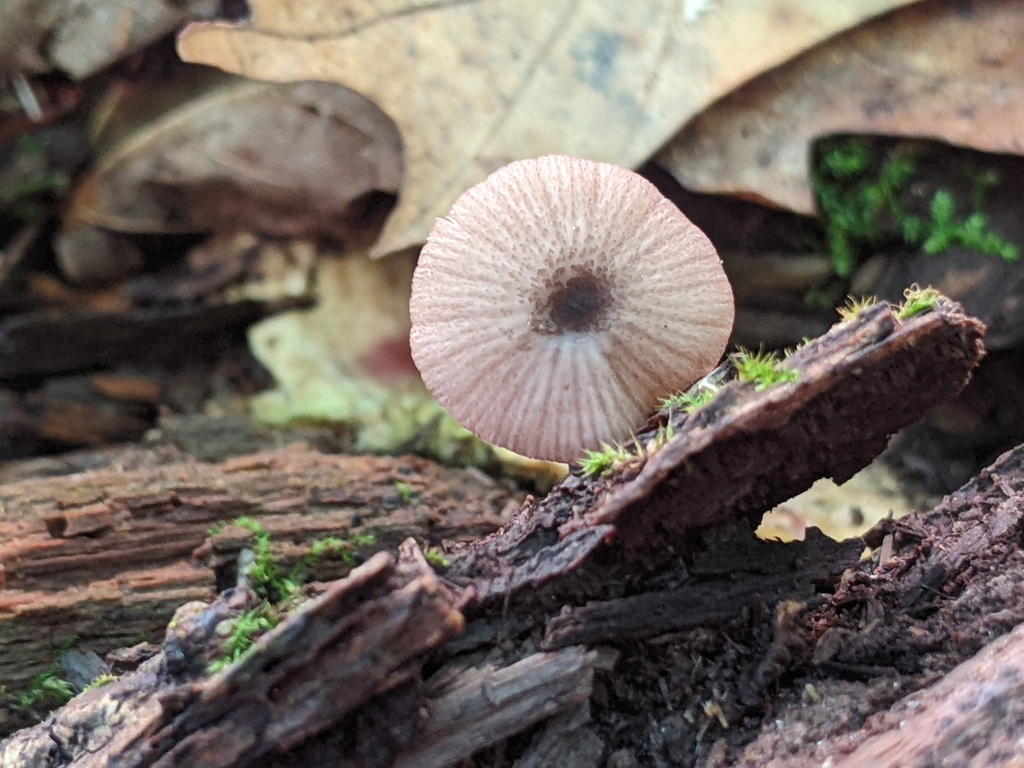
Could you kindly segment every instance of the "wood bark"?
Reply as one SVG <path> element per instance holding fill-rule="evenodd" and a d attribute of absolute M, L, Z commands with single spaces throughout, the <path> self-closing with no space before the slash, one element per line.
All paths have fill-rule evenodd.
<path fill-rule="evenodd" d="M 270 535 L 275 558 L 285 571 L 308 556 L 312 541 L 325 537 L 342 538 L 346 546 L 319 559 L 313 576 L 334 579 L 348 571 L 351 562 L 412 537 L 425 543 L 474 538 L 496 529 L 518 504 L 509 487 L 480 473 L 446 469 L 419 458 L 355 457 L 325 455 L 299 446 L 209 464 L 178 456 L 170 461 L 130 454 L 109 456 L 110 465 L 93 471 L 10 482 L 0 486 L 0 675 L 8 693 L 16 695 L 53 667 L 56 656 L 69 645 L 101 654 L 145 640 L 158 640 L 176 607 L 193 600 L 209 601 L 236 581 L 235 564 L 238 552 L 253 543 L 252 532 L 231 526 L 211 536 L 209 532 L 244 515 L 257 520 Z M 0 732 L 8 732 L 32 713 L 0 706 Z"/>
<path fill-rule="evenodd" d="M 728 383 L 710 406 L 692 415 L 671 411 L 656 414 L 637 436 L 633 456 L 600 477 L 571 476 L 544 499 L 528 499 L 508 526 L 456 549 L 442 579 L 434 575 L 411 539 L 394 555 L 379 552 L 343 580 L 309 587 L 307 600 L 236 663 L 211 675 L 209 663 L 223 653 L 223 625 L 251 607 L 253 596 L 243 588 L 224 591 L 214 602 L 180 609 L 158 654 L 112 684 L 83 694 L 35 727 L 21 730 L 0 747 L 7 766 L 444 766 L 474 755 L 477 765 L 781 765 L 1011 765 L 1024 726 L 1017 714 L 1019 662 L 1003 663 L 1021 641 L 1013 628 L 1024 621 L 1022 536 L 1024 509 L 1024 448 L 1009 453 L 932 511 L 885 523 L 862 540 L 835 543 L 813 533 L 799 543 L 758 542 L 750 529 L 763 511 L 827 474 L 843 480 L 873 458 L 894 431 L 961 388 L 982 355 L 981 326 L 942 300 L 933 311 L 903 321 L 881 306 L 844 323 L 788 358 L 800 380 L 762 390 L 741 382 Z M 53 522 L 54 530 L 105 531 L 106 516 L 91 512 Z M 307 524 L 298 512 L 320 498 L 311 494 L 285 505 L 292 525 Z M 899 727 L 908 717 L 927 737 Z M 1012 716 L 990 729 L 1001 712 Z M 876 559 L 860 557 L 869 544 Z M 35 579 L 54 578 L 44 567 Z"/>

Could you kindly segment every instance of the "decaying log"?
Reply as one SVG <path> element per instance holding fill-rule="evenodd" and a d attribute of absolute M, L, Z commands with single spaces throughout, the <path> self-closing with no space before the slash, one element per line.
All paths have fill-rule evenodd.
<path fill-rule="evenodd" d="M 609 671 L 613 666 L 616 654 L 608 650 L 590 650 L 578 646 L 550 653 L 536 653 L 501 669 L 470 669 L 428 695 L 427 702 L 431 716 L 416 739 L 397 758 L 394 768 L 443 768 L 484 747 L 511 736 L 536 723 L 584 704 L 591 696 L 595 670 Z"/>
<path fill-rule="evenodd" d="M 50 734 L 68 734 L 88 766 L 114 765 L 163 767 L 249 764 L 269 751 L 291 748 L 371 699 L 418 675 L 423 653 L 459 632 L 463 623 L 450 592 L 442 586 L 411 540 L 397 558 L 382 551 L 304 606 L 299 613 L 261 639 L 260 649 L 217 675 L 203 675 L 210 659 L 202 652 L 215 649 L 218 626 L 228 614 L 241 607 L 234 594 L 170 630 L 162 656 L 133 675 L 139 687 L 151 687 L 154 676 L 164 684 L 158 696 L 148 699 L 121 729 L 89 728 L 95 721 L 55 719 Z M 5 750 L 11 765 L 44 766 L 55 748 L 51 736 L 37 731 L 26 731 L 15 737 Z M 128 679 L 93 692 L 93 707 L 117 711 Z"/>
<path fill-rule="evenodd" d="M 651 419 L 635 440 L 642 447 L 670 424 L 675 437 L 654 453 L 625 465 L 612 478 L 569 478 L 544 499 L 531 503 L 509 528 L 472 547 L 454 562 L 448 578 L 473 587 L 475 604 L 504 603 L 525 589 L 528 600 L 555 599 L 563 589 L 576 595 L 590 576 L 585 568 L 565 567 L 588 560 L 595 563 L 594 598 L 605 587 L 648 567 L 659 571 L 691 530 L 737 516 L 756 524 L 766 510 L 805 490 L 821 476 L 844 482 L 878 455 L 894 432 L 962 389 L 982 354 L 982 326 L 944 300 L 935 311 L 900 323 L 886 304 L 870 308 L 794 353 L 786 363 L 799 371 L 799 382 L 757 391 L 752 384 L 729 383 L 709 405 L 692 415 L 664 411 Z M 610 559 L 617 566 L 609 577 Z"/>
<path fill-rule="evenodd" d="M 869 310 L 799 350 L 786 364 L 799 371 L 799 381 L 758 391 L 752 384 L 729 383 L 709 406 L 689 416 L 673 411 L 657 414 L 637 437 L 635 455 L 598 478 L 571 476 L 543 500 L 529 500 L 505 529 L 457 549 L 443 581 L 433 577 L 413 541 L 404 544 L 398 558 L 381 553 L 290 615 L 238 662 L 212 675 L 205 670 L 223 651 L 217 627 L 248 605 L 241 590 L 228 590 L 209 606 L 179 612 L 159 655 L 111 685 L 83 694 L 38 726 L 21 731 L 0 747 L 8 768 L 20 768 L 44 757 L 59 766 L 433 766 L 476 755 L 477 764 L 552 765 L 574 733 L 594 765 L 614 752 L 616 765 L 820 765 L 830 758 L 861 766 L 857 743 L 913 751 L 888 732 L 884 713 L 900 698 L 927 688 L 930 705 L 961 717 L 940 677 L 1024 620 L 1020 540 L 1024 507 L 1024 448 L 1010 453 L 933 511 L 888 523 L 865 539 L 884 560 L 860 561 L 865 541 L 829 542 L 817 534 L 791 544 L 757 542 L 750 526 L 766 509 L 827 474 L 843 480 L 870 460 L 895 430 L 961 389 L 981 355 L 981 326 L 944 300 L 933 311 L 900 321 L 885 306 Z M 942 726 L 976 736 L 978 718 Z M 992 654 L 981 658 L 988 680 L 1001 680 Z M 86 516 L 75 525 L 103 525 L 103 516 Z"/>
<path fill-rule="evenodd" d="M 56 316 L 44 312 L 23 314 L 0 321 L 0 379 L 68 372 L 124 362 L 155 361 L 178 361 L 186 359 L 191 349 L 212 347 L 217 339 L 238 338 L 246 327 L 282 308 L 254 301 L 198 307 L 194 306 L 138 308 L 123 313 L 83 312 Z"/>
<path fill-rule="evenodd" d="M 348 714 L 371 698 L 419 675 L 423 654 L 462 630 L 462 616 L 454 609 L 453 595 L 442 586 L 413 542 L 407 543 L 398 561 L 386 553 L 379 553 L 347 579 L 336 583 L 301 612 L 302 623 L 285 623 L 263 638 L 261 653 L 249 655 L 225 673 L 188 690 L 176 689 L 172 707 L 165 703 L 160 717 L 115 755 L 122 764 L 170 768 L 181 765 L 244 765 L 272 750 L 288 750 Z M 226 744 L 222 735 L 231 734 Z"/>
<path fill-rule="evenodd" d="M 839 768 L 901 768 L 914 765 L 968 765 L 989 766 L 1021 763 L 1021 735 L 1024 730 L 1024 624 L 1012 632 L 992 642 L 970 660 L 961 664 L 937 683 L 903 699 L 895 706 L 869 723 L 865 730 L 876 733 L 859 743 L 850 754 L 834 764 Z M 838 753 L 842 749 L 837 745 L 832 751 Z"/>
<path fill-rule="evenodd" d="M 270 533 L 276 559 L 287 569 L 308 555 L 313 540 L 329 536 L 365 542 L 322 557 L 314 576 L 333 579 L 349 570 L 349 562 L 410 537 L 437 544 L 446 539 L 471 539 L 496 529 L 518 504 L 507 486 L 474 471 L 450 470 L 418 458 L 332 456 L 297 446 L 213 464 L 184 458 L 164 464 L 147 463 L 124 472 L 117 464 L 91 472 L 0 484 L 0 670 L 9 695 L 25 690 L 36 676 L 52 668 L 56 656 L 69 644 L 101 654 L 145 640 L 157 640 L 177 606 L 193 600 L 211 601 L 219 590 L 233 584 L 235 555 L 252 542 L 250 531 L 233 527 L 211 537 L 210 530 L 241 516 L 253 517 Z M 8 732 L 28 714 L 0 705 L 0 732 Z"/>
<path fill-rule="evenodd" d="M 830 600 L 807 614 L 802 623 L 808 640 L 808 666 L 775 700 L 776 711 L 751 735 L 755 737 L 723 765 L 762 766 L 820 765 L 830 757 L 836 766 L 915 765 L 1019 765 L 1020 751 L 998 752 L 1007 743 L 1024 738 L 1024 723 L 1019 705 L 1021 626 L 1024 622 L 1024 472 L 1023 445 L 1007 453 L 932 510 L 880 525 L 866 539 L 888 557 L 880 563 L 867 563 L 846 575 Z M 902 759 L 894 762 L 866 760 L 883 743 Z M 1005 715 L 1005 720 L 984 739 L 977 731 L 977 726 Z M 818 701 L 809 701 L 801 688 L 809 683 L 817 689 Z M 959 731 L 963 739 L 948 738 Z"/>
<path fill-rule="evenodd" d="M 0 436 L 18 447 L 59 445 L 63 446 L 102 445 L 139 439 L 149 427 L 151 414 L 159 396 L 159 387 L 155 381 L 141 377 L 117 377 L 109 376 L 65 377 L 52 388 L 25 394 L 0 387 Z"/>
<path fill-rule="evenodd" d="M 671 573 L 680 584 L 677 588 L 647 591 L 626 597 L 564 608 L 548 621 L 541 647 L 551 649 L 572 645 L 641 640 L 727 621 L 758 601 L 771 605 L 787 600 L 808 599 L 817 593 L 816 586 L 833 581 L 844 571 L 856 563 L 863 549 L 861 541 L 833 542 L 815 529 L 809 531 L 803 547 L 784 547 L 754 539 L 748 529 L 724 527 L 715 531 L 722 539 L 702 539 L 714 552 L 696 551 L 684 569 L 661 571 L 661 580 Z"/>

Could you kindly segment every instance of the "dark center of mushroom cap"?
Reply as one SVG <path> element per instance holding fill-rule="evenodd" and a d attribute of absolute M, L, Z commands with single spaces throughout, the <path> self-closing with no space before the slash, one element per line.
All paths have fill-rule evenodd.
<path fill-rule="evenodd" d="M 612 286 L 608 280 L 590 271 L 581 271 L 567 278 L 555 279 L 550 285 L 550 289 L 540 302 L 532 323 L 533 329 L 542 334 L 589 333 L 606 328 L 612 300 Z"/>

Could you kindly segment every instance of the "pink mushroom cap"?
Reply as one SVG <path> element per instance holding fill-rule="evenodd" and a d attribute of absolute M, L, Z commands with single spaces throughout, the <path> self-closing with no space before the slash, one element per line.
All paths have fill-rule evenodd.
<path fill-rule="evenodd" d="M 720 362 L 735 320 L 732 290 L 711 241 L 646 179 L 623 167 L 566 156 L 547 156 L 510 163 L 459 196 L 446 217 L 437 220 L 421 253 L 413 279 L 410 308 L 412 356 L 427 387 L 456 420 L 483 439 L 532 458 L 570 462 L 608 442 L 625 442 L 662 399 L 689 386 Z"/>

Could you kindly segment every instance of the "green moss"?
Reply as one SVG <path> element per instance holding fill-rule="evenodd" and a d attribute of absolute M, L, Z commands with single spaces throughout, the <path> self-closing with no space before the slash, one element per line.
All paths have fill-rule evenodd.
<path fill-rule="evenodd" d="M 762 349 L 754 352 L 742 348 L 731 356 L 740 381 L 754 383 L 758 392 L 779 384 L 799 381 L 799 372 L 784 365 L 777 355 Z"/>
<path fill-rule="evenodd" d="M 681 392 L 663 400 L 660 405 L 660 410 L 669 410 L 674 408 L 682 411 L 686 413 L 690 413 L 705 405 L 713 399 L 717 393 L 717 389 L 713 387 L 702 387 L 694 391 Z"/>
<path fill-rule="evenodd" d="M 90 682 L 82 691 L 87 691 L 105 686 L 117 680 L 119 676 L 108 673 L 105 673 L 100 675 Z"/>
<path fill-rule="evenodd" d="M 214 673 L 239 660 L 255 643 L 258 637 L 276 626 L 280 620 L 280 616 L 277 610 L 266 601 L 247 611 L 232 622 L 230 633 L 224 645 L 224 656 L 210 665 L 209 671 Z"/>
<path fill-rule="evenodd" d="M 224 656 L 210 665 L 210 672 L 216 672 L 237 661 L 252 647 L 260 636 L 277 625 L 286 608 L 298 597 L 301 585 L 305 583 L 319 560 L 329 554 L 336 554 L 350 569 L 359 564 L 355 549 L 376 545 L 376 536 L 370 533 L 358 534 L 347 539 L 339 537 L 322 537 L 311 542 L 309 553 L 285 575 L 274 559 L 271 546 L 271 537 L 257 518 L 241 517 L 231 523 L 252 532 L 254 540 L 253 548 L 254 558 L 247 575 L 249 586 L 259 599 L 259 603 L 232 622 L 225 646 Z"/>
<path fill-rule="evenodd" d="M 415 499 L 415 495 L 411 488 L 407 483 L 400 481 L 396 481 L 394 484 L 395 489 L 398 493 L 403 504 L 411 504 Z"/>
<path fill-rule="evenodd" d="M 933 309 L 941 294 L 933 288 L 921 288 L 915 285 L 904 291 L 904 301 L 896 309 L 896 315 L 901 320 L 905 320 Z"/>
<path fill-rule="evenodd" d="M 607 475 L 627 464 L 635 461 L 637 466 L 654 452 L 661 448 L 675 437 L 674 425 L 670 421 L 658 427 L 653 436 L 642 443 L 634 436 L 632 450 L 619 443 L 612 445 L 604 443 L 599 451 L 587 450 L 584 457 L 578 463 L 581 476 L 590 477 Z"/>
<path fill-rule="evenodd" d="M 918 172 L 920 151 L 902 144 L 883 155 L 872 150 L 862 138 L 843 138 L 829 142 L 815 165 L 812 178 L 820 209 L 828 250 L 834 271 L 840 278 L 848 278 L 865 257 L 890 241 L 901 241 L 931 254 L 939 254 L 954 246 L 1012 261 L 1020 258 L 1019 247 L 990 230 L 987 219 L 981 211 L 986 193 L 999 179 L 993 171 L 986 171 L 975 175 L 970 202 L 973 210 L 962 218 L 957 213 L 957 205 L 950 190 L 935 191 L 925 215 L 908 211 L 903 201 Z"/>
<path fill-rule="evenodd" d="M 272 553 L 270 535 L 259 521 L 251 517 L 239 517 L 232 524 L 248 530 L 253 534 L 254 542 L 253 550 L 254 560 L 247 573 L 247 580 L 250 587 L 258 596 L 266 600 L 273 601 L 289 596 L 294 590 L 294 586 L 283 579 L 279 572 Z"/>
<path fill-rule="evenodd" d="M 904 221 L 908 218 L 899 197 L 917 171 L 916 160 L 910 152 L 895 152 L 879 165 L 865 141 L 852 138 L 837 141 L 823 153 L 812 176 L 825 230 L 826 241 L 834 272 L 844 279 L 851 275 L 865 253 L 883 239 L 881 224 L 883 217 L 888 216 Z"/>
<path fill-rule="evenodd" d="M 844 322 L 850 321 L 856 318 L 865 310 L 878 304 L 878 299 L 873 296 L 868 296 L 860 297 L 848 296 L 845 306 L 837 308 L 838 313 Z"/>
<path fill-rule="evenodd" d="M 313 541 L 310 548 L 310 552 L 307 558 L 311 567 L 315 565 L 316 561 L 326 554 L 340 551 L 346 547 L 346 541 L 339 537 L 324 537 Z M 370 539 L 373 544 L 373 537 L 371 534 Z"/>
<path fill-rule="evenodd" d="M 53 671 L 47 671 L 37 676 L 33 681 L 29 689 L 18 695 L 11 704 L 14 708 L 26 712 L 43 709 L 47 711 L 58 708 L 75 696 L 75 690 L 69 682 L 61 678 Z"/>
<path fill-rule="evenodd" d="M 839 143 L 832 147 L 822 156 L 819 171 L 835 179 L 854 179 L 859 177 L 870 167 L 872 159 L 870 151 L 865 142 L 854 139 L 850 139 Z"/>
<path fill-rule="evenodd" d="M 642 452 L 646 456 L 660 449 L 675 437 L 674 426 L 670 420 L 667 423 L 658 427 L 654 436 L 644 444 Z"/>
<path fill-rule="evenodd" d="M 585 456 L 579 463 L 583 476 L 589 477 L 608 474 L 617 467 L 631 460 L 633 456 L 621 443 L 614 446 L 605 443 L 599 451 L 587 450 Z"/>
<path fill-rule="evenodd" d="M 79 639 L 77 635 L 71 635 L 56 646 L 56 658 L 49 668 L 37 675 L 32 681 L 27 690 L 15 695 L 8 692 L 5 686 L 0 686 L 0 702 L 18 712 L 38 717 L 61 706 L 74 697 L 77 692 L 71 683 L 61 677 L 64 658 L 69 651 L 77 644 Z"/>
<path fill-rule="evenodd" d="M 349 568 L 355 567 L 358 562 L 350 544 L 346 540 L 339 537 L 325 537 L 312 541 L 308 554 L 292 568 L 286 580 L 289 587 L 288 594 L 284 595 L 285 598 L 292 597 L 299 587 L 308 580 L 310 574 L 320 559 L 329 554 L 337 554 Z"/>
<path fill-rule="evenodd" d="M 337 554 L 348 567 L 355 567 L 359 562 L 354 549 L 373 546 L 377 541 L 374 533 L 357 534 L 348 539 L 337 537 L 324 537 L 311 541 L 309 553 L 286 575 L 281 572 L 273 556 L 270 535 L 257 519 L 249 517 L 241 517 L 231 523 L 252 532 L 254 539 L 253 552 L 255 556 L 247 574 L 247 580 L 250 587 L 258 596 L 271 602 L 279 602 L 292 597 L 307 578 L 319 559 L 328 554 Z"/>
<path fill-rule="evenodd" d="M 430 565 L 436 569 L 444 569 L 450 566 L 450 562 L 439 548 L 432 547 L 428 547 L 424 552 L 425 559 Z"/>
<path fill-rule="evenodd" d="M 924 240 L 921 246 L 927 254 L 940 254 L 955 245 L 975 252 L 998 257 L 1009 262 L 1017 261 L 1020 257 L 1020 249 L 1014 244 L 1007 241 L 989 230 L 987 219 L 983 213 L 976 211 L 961 219 L 957 217 L 956 204 L 951 193 L 944 190 L 936 192 L 931 204 L 931 221 Z"/>
<path fill-rule="evenodd" d="M 294 584 L 303 584 L 320 559 L 325 556 L 331 554 L 338 556 L 347 567 L 352 568 L 359 564 L 359 558 L 355 550 L 374 546 L 377 542 L 374 534 L 355 534 L 351 538 L 331 537 L 326 537 L 314 540 L 311 544 L 309 554 L 298 563 L 289 575 L 288 581 Z"/>
<path fill-rule="evenodd" d="M 375 545 L 377 543 L 376 536 L 370 532 L 365 534 L 357 534 L 351 537 L 350 541 L 358 547 L 366 547 Z"/>

